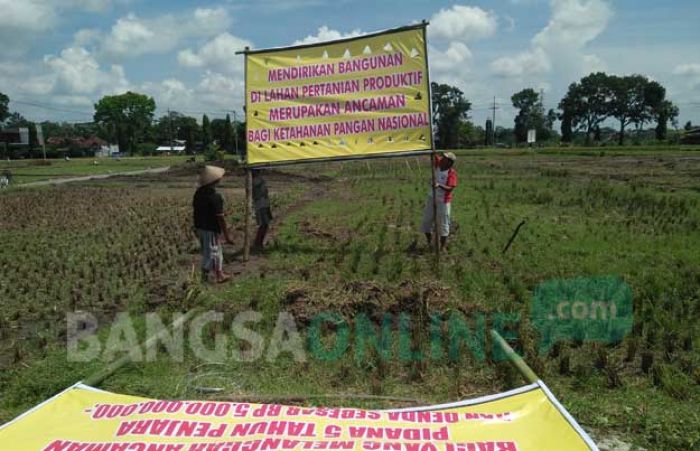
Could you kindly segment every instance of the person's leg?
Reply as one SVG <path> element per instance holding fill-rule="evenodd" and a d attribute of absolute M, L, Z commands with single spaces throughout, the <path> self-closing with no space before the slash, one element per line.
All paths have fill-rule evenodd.
<path fill-rule="evenodd" d="M 223 283 L 231 278 L 223 273 L 223 247 L 221 243 L 223 240 L 221 237 L 213 233 L 213 239 L 211 249 L 214 268 L 217 283 Z"/>
<path fill-rule="evenodd" d="M 264 241 L 267 233 L 269 229 L 269 225 L 271 221 L 271 213 L 269 208 L 263 208 L 256 210 L 256 221 L 258 225 L 256 236 L 253 247 L 254 251 L 262 251 L 264 245 Z"/>
<path fill-rule="evenodd" d="M 200 252 L 202 256 L 202 259 L 200 267 L 201 271 L 201 278 L 203 282 L 207 282 L 209 274 L 212 268 L 212 259 L 210 241 L 210 236 L 208 232 L 203 230 L 197 229 L 196 233 L 198 237 L 200 245 Z"/>
<path fill-rule="evenodd" d="M 432 197 L 428 196 L 424 210 L 422 223 L 421 230 L 425 234 L 427 244 L 430 246 L 432 241 L 432 234 L 433 230 L 434 218 L 433 204 Z"/>
<path fill-rule="evenodd" d="M 264 241 L 269 228 L 270 227 L 266 224 L 261 224 L 258 228 L 258 229 L 255 242 L 255 247 L 260 249 L 261 251 L 264 247 Z"/>
<path fill-rule="evenodd" d="M 448 239 L 450 233 L 451 213 L 451 203 L 444 204 L 444 203 L 439 204 L 440 232 L 440 244 L 442 250 L 446 250 Z"/>

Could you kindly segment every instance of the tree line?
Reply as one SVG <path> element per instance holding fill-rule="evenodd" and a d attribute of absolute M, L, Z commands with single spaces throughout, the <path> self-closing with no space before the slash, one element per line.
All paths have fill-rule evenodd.
<path fill-rule="evenodd" d="M 659 141 L 667 140 L 669 123 L 678 129 L 679 108 L 666 98 L 666 89 L 660 83 L 642 75 L 608 75 L 602 71 L 590 74 L 571 84 L 556 108 L 546 111 L 541 95 L 531 88 L 524 89 L 512 95 L 511 102 L 517 113 L 512 127 L 495 127 L 490 118 L 483 127 L 474 124 L 469 116 L 473 106 L 458 87 L 432 82 L 432 111 L 437 143 L 440 148 L 458 148 L 479 145 L 515 145 L 527 142 L 529 130 L 536 130 L 537 141 L 551 144 L 570 143 L 582 137 L 586 144 L 602 140 L 603 130 L 608 135 L 614 135 L 620 145 L 624 145 L 628 129 L 633 128 L 639 133 L 648 124 L 655 124 L 654 138 Z M 176 140 L 185 141 L 188 153 L 217 149 L 230 152 L 245 148 L 245 122 L 233 124 L 229 114 L 223 119 L 210 119 L 205 113 L 200 120 L 174 111 L 155 119 L 156 104 L 153 98 L 143 94 L 127 93 L 102 97 L 94 106 L 93 122 L 81 124 L 42 123 L 45 137 L 97 136 L 109 142 L 118 144 L 120 151 L 132 154 L 152 152 L 158 144 L 171 143 Z M 9 98 L 0 92 L 0 123 L 7 127 L 29 126 L 30 122 L 16 112 L 8 111 Z M 613 131 L 605 125 L 613 121 L 617 121 L 617 129 Z M 36 140 L 35 132 L 31 126 L 30 144 Z M 560 134 L 554 128 L 556 121 L 560 121 Z"/>
<path fill-rule="evenodd" d="M 98 137 L 110 143 L 118 144 L 120 151 L 129 154 L 143 154 L 152 153 L 158 145 L 169 145 L 176 141 L 184 142 L 188 153 L 221 151 L 233 153 L 238 149 L 243 149 L 245 145 L 245 124 L 240 122 L 233 123 L 229 113 L 223 118 L 210 119 L 205 113 L 200 119 L 171 110 L 165 115 L 155 118 L 156 104 L 154 99 L 146 95 L 127 91 L 125 94 L 105 96 L 94 105 L 93 121 L 80 124 L 76 124 L 47 121 L 41 123 L 45 139 L 54 138 L 83 138 Z M 30 131 L 30 147 L 36 147 L 36 130 L 32 122 L 23 117 L 19 112 L 9 112 L 9 98 L 0 92 L 0 125 L 10 129 L 26 126 Z"/>
<path fill-rule="evenodd" d="M 666 98 L 666 89 L 660 83 L 642 75 L 617 76 L 596 71 L 571 84 L 557 108 L 546 111 L 540 94 L 530 87 L 511 95 L 512 106 L 518 111 L 512 128 L 496 127 L 489 118 L 483 127 L 474 125 L 470 120 L 471 104 L 457 87 L 436 83 L 432 83 L 433 117 L 438 145 L 443 148 L 458 148 L 470 145 L 482 145 L 491 146 L 497 143 L 517 144 L 526 143 L 529 130 L 536 130 L 537 142 L 572 143 L 577 136 L 582 136 L 586 144 L 602 140 L 602 130 L 611 131 L 603 124 L 613 121 L 617 121 L 617 129 L 613 132 L 619 145 L 624 145 L 629 127 L 633 127 L 639 134 L 647 124 L 655 124 L 654 139 L 661 141 L 667 140 L 669 123 L 678 129 L 679 108 Z M 555 121 L 560 121 L 560 134 L 554 129 Z M 686 130 L 692 126 L 688 122 Z"/>

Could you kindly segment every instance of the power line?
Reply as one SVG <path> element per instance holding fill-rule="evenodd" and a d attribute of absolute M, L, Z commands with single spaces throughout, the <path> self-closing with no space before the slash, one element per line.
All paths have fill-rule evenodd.
<path fill-rule="evenodd" d="M 44 104 L 36 102 L 31 102 L 19 100 L 11 99 L 9 103 L 15 103 L 44 109 L 54 111 L 68 113 L 84 115 L 88 116 L 93 117 L 93 113 L 91 112 L 72 110 L 53 106 L 49 104 Z"/>

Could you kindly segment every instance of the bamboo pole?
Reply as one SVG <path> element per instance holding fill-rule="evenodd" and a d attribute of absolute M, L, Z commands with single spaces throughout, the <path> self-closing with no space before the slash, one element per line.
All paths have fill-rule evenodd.
<path fill-rule="evenodd" d="M 430 69 L 426 66 L 426 80 L 429 99 L 430 133 L 431 144 L 430 165 L 432 185 L 433 220 L 433 234 L 435 254 L 436 264 L 436 268 L 439 274 L 440 268 L 440 244 L 439 227 L 437 213 L 437 194 L 435 172 L 436 149 L 435 142 L 432 132 L 432 113 L 433 109 L 432 98 L 432 88 L 430 80 Z M 428 22 L 423 19 L 423 42 L 424 46 L 423 51 L 427 61 L 428 48 L 427 41 L 427 30 Z"/>
<path fill-rule="evenodd" d="M 540 379 L 527 364 L 520 355 L 518 355 L 496 330 L 492 329 L 490 331 L 491 336 L 494 341 L 502 350 L 506 355 L 511 364 L 514 366 L 529 383 L 537 383 Z"/>
<path fill-rule="evenodd" d="M 244 261 L 249 261 L 250 255 L 251 212 L 252 196 L 252 174 L 249 166 L 248 141 L 246 137 L 245 176 L 245 194 L 244 217 L 244 235 L 243 258 Z M 244 68 L 244 86 L 247 87 L 248 63 L 248 53 L 251 47 L 247 46 L 245 47 Z M 247 138 L 248 116 L 248 97 L 246 92 L 244 105 L 246 117 L 246 136 Z"/>
<path fill-rule="evenodd" d="M 116 360 L 110 363 L 102 369 L 97 371 L 89 376 L 82 382 L 87 385 L 92 386 L 98 385 L 132 360 L 130 352 Z M 170 330 L 175 331 L 180 328 L 196 314 L 200 309 L 194 308 L 176 319 L 172 324 Z M 150 348 L 169 331 L 168 329 L 164 329 L 150 337 L 143 343 L 142 347 L 144 352 Z"/>
<path fill-rule="evenodd" d="M 431 168 L 430 166 L 432 185 L 432 198 L 433 220 L 433 238 L 436 262 L 436 267 L 439 272 L 440 264 L 440 243 L 439 226 L 437 214 L 437 195 L 435 167 L 434 167 L 436 155 L 434 143 L 430 159 L 431 161 Z"/>

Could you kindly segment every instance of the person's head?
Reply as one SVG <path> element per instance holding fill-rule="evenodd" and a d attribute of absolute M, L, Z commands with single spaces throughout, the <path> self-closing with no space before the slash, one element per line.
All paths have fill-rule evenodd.
<path fill-rule="evenodd" d="M 456 157 L 454 153 L 450 152 L 448 152 L 443 155 L 443 157 L 440 161 L 440 169 L 444 171 L 449 169 L 454 165 L 456 161 Z"/>
<path fill-rule="evenodd" d="M 214 166 L 205 166 L 199 176 L 199 182 L 200 186 L 206 186 L 210 185 L 215 187 L 223 177 L 226 171 L 222 168 Z"/>

